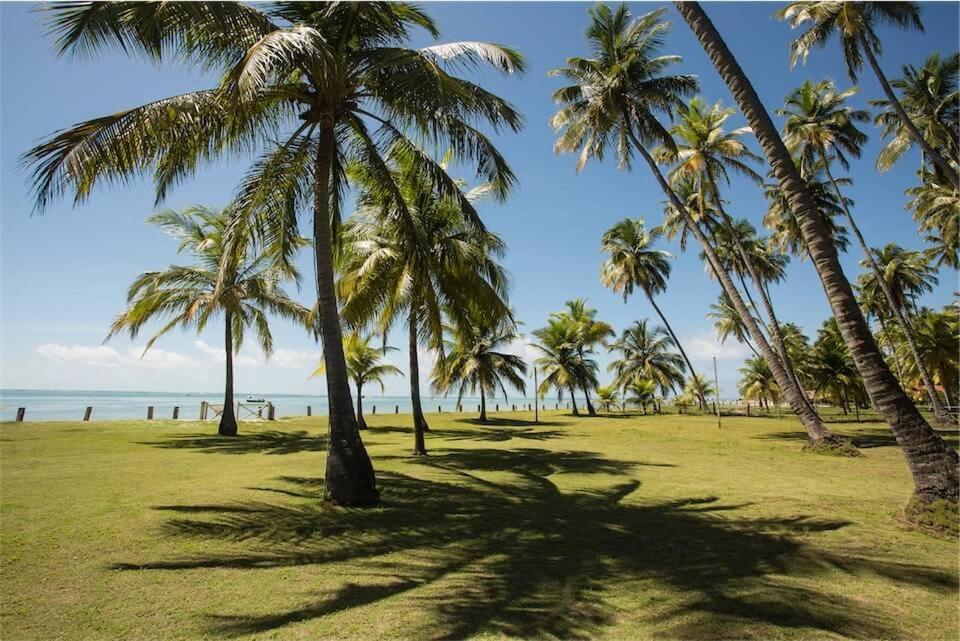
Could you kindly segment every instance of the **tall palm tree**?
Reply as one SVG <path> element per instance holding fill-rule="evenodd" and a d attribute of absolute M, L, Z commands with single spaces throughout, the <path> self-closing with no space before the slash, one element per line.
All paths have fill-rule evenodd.
<path fill-rule="evenodd" d="M 596 320 L 596 310 L 587 306 L 585 299 L 578 298 L 566 302 L 566 310 L 550 315 L 559 319 L 566 319 L 575 326 L 576 336 L 576 348 L 580 358 L 584 358 L 585 353 L 604 343 L 608 337 L 616 335 L 613 329 L 608 323 Z M 595 416 L 596 412 L 590 399 L 589 386 L 584 385 L 582 388 L 589 416 Z"/>
<path fill-rule="evenodd" d="M 928 424 L 893 376 L 876 344 L 840 265 L 836 248 L 816 208 L 816 203 L 807 189 L 797 168 L 751 83 L 711 21 L 697 2 L 675 2 L 676 8 L 689 26 L 740 106 L 791 204 L 843 337 L 853 357 L 875 408 L 885 417 L 905 455 L 915 483 L 915 495 L 922 503 L 942 499 L 957 501 L 960 496 L 959 457 Z"/>
<path fill-rule="evenodd" d="M 741 376 L 738 387 L 741 396 L 746 399 L 757 400 L 768 409 L 770 402 L 778 403 L 780 398 L 780 391 L 769 367 L 762 357 L 755 357 L 746 360 L 743 367 L 739 369 Z"/>
<path fill-rule="evenodd" d="M 173 265 L 162 271 L 145 272 L 139 275 L 127 291 L 128 306 L 115 320 L 106 339 L 126 330 L 134 339 L 146 323 L 159 318 L 168 320 L 146 343 L 145 352 L 162 336 L 177 327 L 201 332 L 212 318 L 222 317 L 224 330 L 225 374 L 224 405 L 218 429 L 219 435 L 232 436 L 237 434 L 237 421 L 234 409 L 234 354 L 241 348 L 246 328 L 253 327 L 266 358 L 272 353 L 273 345 L 267 314 L 274 314 L 307 326 L 311 311 L 288 297 L 280 285 L 285 280 L 299 281 L 298 272 L 278 260 L 278 255 L 255 245 L 248 234 L 236 232 L 232 243 L 225 236 L 232 216 L 228 210 L 216 211 L 200 206 L 191 206 L 180 212 L 168 210 L 153 215 L 147 220 L 180 241 L 178 251 L 189 253 L 196 262 L 190 265 Z M 302 246 L 301 238 L 287 237 L 286 243 Z"/>
<path fill-rule="evenodd" d="M 835 319 L 827 320 L 818 333 L 817 339 L 814 343 L 809 363 L 809 373 L 814 383 L 814 393 L 826 396 L 842 408 L 844 415 L 848 413 L 851 404 L 857 405 L 863 396 L 863 383 L 855 364 L 837 326 Z"/>
<path fill-rule="evenodd" d="M 944 58 L 934 51 L 919 69 L 911 65 L 904 65 L 902 78 L 892 80 L 891 85 L 902 93 L 901 105 L 926 140 L 954 162 L 960 161 L 960 95 L 958 91 L 958 75 L 960 71 L 960 54 L 956 53 Z M 912 146 L 913 141 L 889 100 L 871 100 L 871 105 L 883 109 L 873 121 L 883 129 L 883 136 L 891 139 L 877 157 L 877 168 L 881 171 L 886 171 L 901 158 Z M 937 172 L 939 182 L 945 182 L 941 172 Z"/>
<path fill-rule="evenodd" d="M 622 335 L 607 348 L 610 352 L 619 354 L 619 358 L 612 361 L 607 369 L 615 375 L 613 386 L 626 391 L 632 382 L 641 379 L 652 381 L 664 397 L 669 393 L 675 393 L 684 383 L 682 358 L 672 351 L 676 344 L 663 327 L 649 326 L 647 319 L 636 321 L 623 331 Z"/>
<path fill-rule="evenodd" d="M 371 345 L 372 336 L 352 332 L 345 334 L 343 347 L 348 374 L 356 386 L 356 418 L 359 429 L 366 429 L 367 425 L 363 413 L 363 387 L 367 384 L 379 384 L 382 392 L 385 388 L 383 380 L 385 376 L 402 374 L 401 370 L 392 364 L 381 362 L 382 356 L 391 351 L 396 351 L 396 348 L 386 345 L 379 347 Z M 315 371 L 311 374 L 311 378 L 325 374 L 326 368 L 325 361 L 322 361 Z"/>
<path fill-rule="evenodd" d="M 578 416 L 579 412 L 575 401 L 575 388 L 587 386 L 595 387 L 597 383 L 597 364 L 593 359 L 579 353 L 577 349 L 577 327 L 567 319 L 554 317 L 549 319 L 546 327 L 536 330 L 532 332 L 539 342 L 533 345 L 543 355 L 535 360 L 535 366 L 540 369 L 542 376 L 537 393 L 541 397 L 552 388 L 557 389 L 558 399 L 562 400 L 564 391 L 569 391 L 570 395 L 573 415 Z"/>
<path fill-rule="evenodd" d="M 643 218 L 625 218 L 619 221 L 604 234 L 601 241 L 601 251 L 609 256 L 602 266 L 601 277 L 603 283 L 617 293 L 622 293 L 624 300 L 637 288 L 642 291 L 661 320 L 686 365 L 687 371 L 692 375 L 695 370 L 664 314 L 655 301 L 655 295 L 666 290 L 668 280 L 672 267 L 670 261 L 672 255 L 666 251 L 654 249 L 653 245 L 663 232 L 658 229 L 647 230 Z M 697 396 L 702 408 L 706 405 L 706 397 L 698 390 Z"/>
<path fill-rule="evenodd" d="M 786 372 L 743 301 L 730 275 L 723 267 L 708 239 L 686 207 L 671 188 L 647 146 L 654 145 L 671 149 L 677 147 L 671 135 L 657 118 L 658 113 L 669 115 L 683 104 L 683 98 L 697 90 L 697 80 L 690 76 L 665 74 L 667 68 L 680 59 L 676 56 L 657 56 L 669 25 L 661 20 L 663 10 L 654 11 L 634 20 L 624 4 L 614 11 L 605 5 L 598 5 L 590 10 L 591 21 L 585 33 L 594 53 L 594 58 L 569 58 L 566 66 L 551 73 L 573 83 L 554 92 L 554 101 L 563 105 L 550 121 L 559 135 L 554 149 L 559 152 L 579 150 L 578 170 L 592 157 L 602 159 L 608 145 L 615 145 L 621 167 L 629 168 L 635 152 L 642 157 L 666 196 L 687 221 L 690 230 L 704 249 L 711 267 L 717 275 L 721 285 L 749 327 L 751 336 L 780 379 L 787 381 Z M 834 439 L 813 410 L 792 388 L 787 387 L 789 402 L 813 441 Z"/>
<path fill-rule="evenodd" d="M 929 232 L 925 239 L 930 246 L 925 252 L 937 268 L 943 265 L 956 269 L 960 267 L 960 192 L 944 184 L 931 172 L 923 172 L 921 176 L 921 184 L 917 187 L 906 190 L 912 198 L 907 207 L 913 210 L 915 220 L 919 222 L 920 231 Z"/>
<path fill-rule="evenodd" d="M 877 57 L 881 52 L 881 40 L 876 31 L 877 25 L 887 24 L 905 29 L 912 28 L 923 31 L 918 4 L 914 2 L 889 2 L 835 1 L 820 0 L 792 2 L 776 13 L 779 18 L 789 21 L 792 27 L 799 28 L 809 23 L 807 30 L 791 42 L 791 65 L 800 60 L 805 61 L 811 50 L 823 47 L 835 33 L 839 39 L 850 79 L 856 81 L 865 57 L 881 85 L 887 100 L 909 135 L 920 147 L 925 155 L 940 169 L 955 188 L 960 188 L 957 172 L 945 157 L 925 139 L 901 103 L 879 65 Z"/>
<path fill-rule="evenodd" d="M 948 308 L 940 312 L 925 309 L 916 317 L 914 325 L 916 340 L 923 359 L 923 369 L 934 372 L 943 391 L 948 405 L 955 407 L 957 402 L 960 361 L 957 346 L 960 341 L 960 321 L 955 311 Z M 906 375 L 916 380 L 920 379 L 917 369 L 908 365 Z M 905 351 L 905 345 L 901 341 L 900 350 Z"/>
<path fill-rule="evenodd" d="M 459 404 L 466 391 L 480 394 L 480 422 L 487 422 L 486 405 L 487 395 L 496 395 L 499 389 L 507 400 L 506 382 L 523 394 L 527 388 L 524 378 L 528 368 L 520 356 L 506 352 L 505 348 L 519 338 L 512 318 L 500 315 L 491 315 L 474 308 L 469 322 L 456 324 L 448 328 L 443 359 L 436 362 L 432 376 L 433 389 L 445 395 L 456 387 Z"/>
<path fill-rule="evenodd" d="M 266 146 L 240 187 L 237 216 L 257 219 L 262 236 L 272 238 L 312 208 L 317 294 L 326 363 L 330 435 L 325 479 L 328 498 L 337 504 L 366 505 L 379 502 L 374 471 L 357 429 L 346 370 L 334 282 L 332 243 L 347 182 L 343 163 L 359 162 L 388 181 L 385 159 L 402 154 L 418 164 L 437 189 L 454 198 L 458 193 L 451 178 L 433 159 L 418 150 L 413 132 L 453 151 L 456 160 L 475 161 L 479 172 L 504 198 L 515 177 L 480 125 L 517 131 L 523 118 L 510 104 L 475 84 L 452 74 L 452 70 L 488 65 L 507 74 L 524 70 L 521 56 L 509 47 L 477 42 L 461 42 L 411 49 L 406 46 L 415 28 L 437 37 L 436 25 L 423 11 L 408 3 L 280 3 L 263 8 L 238 2 L 200 3 L 65 3 L 53 6 L 48 15 L 61 52 L 91 53 L 117 46 L 126 53 L 142 52 L 153 60 L 179 59 L 225 72 L 218 87 L 168 98 L 75 125 L 28 152 L 24 159 L 33 166 L 38 208 L 69 190 L 82 202 L 101 181 L 117 181 L 153 168 L 158 199 L 210 157 Z"/>
<path fill-rule="evenodd" d="M 480 305 L 492 314 L 509 315 L 505 300 L 510 278 L 496 260 L 505 252 L 505 245 L 497 235 L 471 224 L 463 206 L 464 201 L 472 205 L 481 196 L 489 192 L 489 186 L 478 187 L 461 197 L 447 196 L 433 189 L 420 173 L 417 163 L 403 161 L 391 170 L 391 184 L 396 185 L 405 204 L 400 208 L 377 175 L 355 175 L 360 208 L 344 225 L 338 261 L 339 280 L 338 285 L 343 317 L 349 324 L 359 327 L 373 323 L 377 332 L 385 336 L 394 324 L 405 319 L 408 333 L 409 377 L 415 436 L 414 454 L 426 454 L 424 433 L 429 428 L 422 411 L 418 350 L 424 345 L 437 348 L 443 358 L 443 321 L 445 316 L 466 325 L 470 307 Z"/>
<path fill-rule="evenodd" d="M 712 320 L 721 344 L 725 343 L 728 338 L 734 337 L 736 341 L 747 346 L 756 357 L 761 357 L 750 341 L 750 336 L 745 324 L 731 303 L 728 296 L 724 292 L 720 292 L 717 302 L 710 305 L 710 311 L 706 315 L 708 319 Z"/>

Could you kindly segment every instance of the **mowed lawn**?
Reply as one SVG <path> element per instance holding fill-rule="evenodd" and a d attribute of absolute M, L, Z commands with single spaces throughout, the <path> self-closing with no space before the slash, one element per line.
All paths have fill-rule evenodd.
<path fill-rule="evenodd" d="M 956 639 L 958 635 L 958 543 L 903 528 L 896 517 L 911 491 L 909 472 L 884 423 L 838 425 L 864 447 L 865 457 L 853 459 L 801 453 L 802 437 L 795 419 L 732 418 L 718 431 L 714 419 L 690 416 L 618 416 L 590 419 L 549 412 L 536 427 L 529 414 L 498 414 L 484 427 L 462 415 L 430 415 L 429 458 L 411 458 L 410 416 L 373 416 L 364 437 L 377 469 L 383 507 L 356 511 L 321 507 L 325 420 L 320 418 L 242 424 L 239 438 L 217 438 L 214 423 L 177 422 L 10 423 L 2 424 L 2 639 L 142 639 L 253 638 L 301 639 L 568 638 L 824 639 L 841 638 Z"/>

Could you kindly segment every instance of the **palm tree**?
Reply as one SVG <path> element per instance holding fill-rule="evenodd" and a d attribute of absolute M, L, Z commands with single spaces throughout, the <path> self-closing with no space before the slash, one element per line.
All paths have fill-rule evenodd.
<path fill-rule="evenodd" d="M 285 280 L 299 281 L 298 272 L 278 260 L 278 255 L 256 246 L 248 234 L 235 232 L 233 242 L 226 242 L 226 232 L 232 216 L 228 210 L 216 211 L 200 206 L 191 206 L 180 212 L 168 210 L 153 215 L 147 219 L 180 241 L 178 251 L 190 253 L 196 262 L 190 265 L 173 265 L 164 270 L 141 273 L 130 286 L 127 297 L 128 306 L 112 324 L 107 339 L 125 330 L 134 339 L 145 324 L 158 318 L 168 319 L 146 344 L 144 353 L 163 335 L 177 327 L 202 332 L 211 319 L 222 315 L 225 340 L 225 383 L 224 404 L 218 429 L 219 435 L 232 436 L 237 435 L 237 421 L 234 409 L 233 356 L 241 347 L 246 329 L 253 326 L 265 357 L 272 353 L 273 345 L 267 314 L 271 313 L 307 326 L 311 311 L 288 297 L 280 285 Z M 302 246 L 302 239 L 287 237 L 286 243 Z"/>
<path fill-rule="evenodd" d="M 664 396 L 673 393 L 684 385 L 683 360 L 679 355 L 672 351 L 676 344 L 663 327 L 649 326 L 648 321 L 644 319 L 636 321 L 624 330 L 620 338 L 612 343 L 607 349 L 611 352 L 619 353 L 619 357 L 609 364 L 608 371 L 613 372 L 615 376 L 612 386 L 626 391 L 632 382 L 639 379 L 652 381 Z"/>
<path fill-rule="evenodd" d="M 955 170 L 946 158 L 925 139 L 902 105 L 882 70 L 876 57 L 881 51 L 881 41 L 875 30 L 878 25 L 885 23 L 905 29 L 912 28 L 922 31 L 923 27 L 919 17 L 919 6 L 913 2 L 863 2 L 845 1 L 841 2 L 821 0 L 792 2 L 776 13 L 779 18 L 789 21 L 792 27 L 797 28 L 809 23 L 808 29 L 791 42 L 791 64 L 795 65 L 798 59 L 805 61 L 811 50 L 825 46 L 835 32 L 838 36 L 850 78 L 855 82 L 862 67 L 865 56 L 880 83 L 889 104 L 912 139 L 919 145 L 923 152 L 944 174 L 955 188 L 960 188 L 960 181 Z"/>
<path fill-rule="evenodd" d="M 770 402 L 779 403 L 780 391 L 769 367 L 762 357 L 756 357 L 745 360 L 744 367 L 739 369 L 741 377 L 738 387 L 741 396 L 746 399 L 757 400 L 768 409 Z"/>
<path fill-rule="evenodd" d="M 890 84 L 902 93 L 901 104 L 926 141 L 956 163 L 960 157 L 960 94 L 958 90 L 958 74 L 960 70 L 960 54 L 955 53 L 944 59 L 936 52 L 928 56 L 920 70 L 910 64 L 903 67 L 903 78 L 892 80 Z M 883 137 L 891 139 L 877 157 L 877 168 L 881 171 L 886 171 L 901 158 L 912 146 L 913 142 L 907 129 L 888 100 L 870 100 L 872 106 L 881 108 L 882 112 L 875 117 L 874 122 L 883 129 Z M 938 172 L 938 182 L 943 182 L 942 172 Z"/>
<path fill-rule="evenodd" d="M 805 260 L 809 257 L 809 251 L 798 223 L 791 210 L 790 204 L 774 175 L 771 171 L 768 175 L 774 182 L 764 183 L 764 195 L 769 205 L 763 219 L 763 225 L 772 232 L 769 241 L 770 245 L 782 253 L 787 253 Z M 828 234 L 840 252 L 846 252 L 849 242 L 846 227 L 836 222 L 836 218 L 845 215 L 841 202 L 850 207 L 854 201 L 841 194 L 839 197 L 833 188 L 833 183 L 839 186 L 846 186 L 853 183 L 847 177 L 834 177 L 831 182 L 824 174 L 823 165 L 821 163 L 808 167 L 802 177 L 817 206 L 817 212 Z"/>
<path fill-rule="evenodd" d="M 958 372 L 960 365 L 957 346 L 960 341 L 960 321 L 955 311 L 946 308 L 941 312 L 925 310 L 917 316 L 914 323 L 915 337 L 918 347 L 923 358 L 923 369 L 934 372 L 939 383 L 942 388 L 948 405 L 955 408 L 957 401 L 956 393 L 960 379 Z M 906 375 L 914 380 L 920 380 L 918 369 L 911 365 L 906 368 Z M 899 346 L 901 351 L 906 351 L 902 341 Z"/>
<path fill-rule="evenodd" d="M 925 251 L 936 268 L 945 265 L 955 269 L 960 268 L 960 191 L 943 184 L 933 172 L 924 172 L 921 176 L 921 184 L 917 187 L 906 190 L 912 198 L 907 207 L 913 210 L 915 220 L 919 222 L 921 231 L 929 232 L 925 239 L 931 246 Z"/>
<path fill-rule="evenodd" d="M 490 189 L 487 185 L 479 187 L 461 197 L 445 196 L 432 189 L 419 172 L 416 163 L 403 162 L 392 170 L 391 184 L 396 185 L 402 197 L 403 207 L 398 207 L 378 176 L 368 174 L 354 176 L 360 208 L 344 225 L 338 261 L 339 280 L 338 285 L 343 317 L 349 324 L 358 327 L 373 323 L 377 332 L 385 336 L 394 324 L 405 318 L 408 332 L 409 378 L 415 437 L 414 454 L 425 454 L 424 432 L 428 429 L 420 399 L 419 348 L 423 345 L 436 347 L 443 359 L 443 320 L 445 315 L 465 325 L 470 306 L 479 305 L 493 314 L 509 315 L 505 299 L 510 278 L 496 260 L 506 251 L 503 242 L 496 234 L 470 224 L 462 202 L 473 203 Z"/>
<path fill-rule="evenodd" d="M 466 391 L 480 394 L 480 422 L 487 422 L 486 407 L 486 394 L 496 395 L 499 389 L 507 400 L 505 381 L 522 393 L 526 391 L 525 375 L 528 368 L 521 357 L 502 350 L 518 339 L 515 322 L 509 317 L 484 313 L 475 308 L 469 322 L 457 324 L 448 328 L 444 358 L 436 363 L 432 376 L 433 388 L 444 395 L 456 387 L 459 404 Z"/>
<path fill-rule="evenodd" d="M 647 230 L 642 217 L 634 219 L 626 218 L 619 221 L 604 234 L 601 241 L 601 251 L 609 256 L 602 266 L 601 277 L 603 283 L 617 293 L 622 293 L 625 302 L 634 289 L 640 289 L 645 295 L 666 329 L 691 374 L 695 371 L 687 355 L 662 311 L 655 301 L 655 295 L 665 291 L 671 270 L 671 253 L 661 250 L 653 249 L 653 245 L 662 233 L 659 229 Z M 698 391 L 697 396 L 702 408 L 706 402 L 704 394 Z"/>
<path fill-rule="evenodd" d="M 701 389 L 707 398 L 715 398 L 717 391 L 712 382 L 703 373 L 694 373 L 688 378 L 682 395 L 676 399 L 678 403 L 686 404 L 690 404 L 697 399 L 697 391 Z M 706 410 L 706 405 L 702 409 Z"/>
<path fill-rule="evenodd" d="M 577 349 L 577 327 L 567 319 L 553 317 L 548 320 L 547 326 L 534 331 L 534 336 L 540 341 L 533 346 L 543 354 L 534 362 L 543 375 L 536 394 L 541 397 L 552 388 L 557 390 L 558 400 L 562 400 L 564 390 L 570 391 L 573 416 L 579 416 L 575 398 L 575 388 L 588 386 L 595 387 L 597 383 L 596 373 L 597 365 L 593 359 L 581 356 Z"/>
<path fill-rule="evenodd" d="M 864 395 L 862 380 L 841 335 L 835 319 L 830 319 L 824 323 L 813 346 L 813 350 L 809 362 L 809 373 L 814 383 L 814 393 L 825 395 L 842 408 L 846 415 L 852 402 L 857 408 Z"/>
<path fill-rule="evenodd" d="M 641 407 L 643 415 L 647 415 L 647 405 L 656 403 L 656 392 L 658 385 L 655 381 L 641 378 L 636 378 L 628 383 L 625 387 L 625 393 L 629 392 L 630 396 L 627 400 L 637 406 Z"/>
<path fill-rule="evenodd" d="M 321 333 L 326 361 L 330 435 L 325 479 L 328 498 L 339 505 L 377 504 L 376 477 L 356 425 L 345 362 L 335 289 L 332 244 L 348 182 L 343 163 L 356 163 L 388 182 L 387 159 L 403 156 L 416 164 L 436 189 L 453 198 L 460 192 L 445 171 L 417 146 L 417 138 L 452 150 L 455 161 L 475 161 L 479 172 L 503 198 L 515 180 L 506 162 L 478 125 L 517 131 L 523 119 L 511 105 L 477 85 L 452 74 L 452 70 L 487 65 L 506 73 L 523 71 L 522 57 L 509 47 L 477 42 L 459 42 L 412 49 L 406 47 L 415 28 L 437 37 L 436 24 L 422 11 L 409 3 L 279 3 L 262 8 L 238 2 L 204 3 L 66 3 L 52 7 L 49 21 L 61 52 L 91 53 L 117 46 L 128 53 L 141 52 L 154 60 L 177 59 L 224 71 L 218 87 L 168 98 L 75 125 L 26 153 L 25 161 L 33 166 L 38 208 L 69 190 L 79 203 L 101 182 L 121 180 L 153 168 L 158 200 L 208 158 L 262 146 L 266 148 L 242 182 L 237 200 L 237 217 L 255 220 L 258 234 L 271 240 L 312 208 L 316 280 Z M 462 202 L 475 224 L 480 225 L 469 203 Z"/>
<path fill-rule="evenodd" d="M 362 401 L 363 397 L 363 386 L 367 384 L 379 384 L 382 392 L 385 388 L 383 380 L 385 376 L 402 374 L 401 370 L 392 364 L 380 362 L 384 354 L 397 349 L 386 345 L 377 348 L 371 345 L 372 336 L 366 335 L 361 335 L 351 331 L 345 336 L 343 348 L 349 377 L 353 380 L 356 387 L 356 418 L 359 429 L 366 429 L 367 425 L 363 413 Z M 322 361 L 315 371 L 311 374 L 311 378 L 325 374 L 326 364 Z"/>
<path fill-rule="evenodd" d="M 752 85 L 719 33 L 697 2 L 675 2 L 677 10 L 688 24 L 740 106 L 791 204 L 843 337 L 853 357 L 875 408 L 885 417 L 904 453 L 915 482 L 915 496 L 924 503 L 940 499 L 957 501 L 960 496 L 960 480 L 957 469 L 960 458 L 929 425 L 898 384 L 876 344 L 840 265 L 836 248 L 816 208 L 816 203 L 807 189 L 798 170 Z"/>
<path fill-rule="evenodd" d="M 740 343 L 746 345 L 756 357 L 760 358 L 759 353 L 750 341 L 749 333 L 743 321 L 725 293 L 721 292 L 718 296 L 717 302 L 710 305 L 711 311 L 706 314 L 707 318 L 713 320 L 717 335 L 722 345 L 731 335 Z"/>
<path fill-rule="evenodd" d="M 769 362 L 780 380 L 787 381 L 787 374 L 742 299 L 729 273 L 725 271 L 711 244 L 687 208 L 671 188 L 647 146 L 652 144 L 669 149 L 676 148 L 675 140 L 657 118 L 657 113 L 669 115 L 683 104 L 683 97 L 697 91 L 697 80 L 690 76 L 664 74 L 667 68 L 680 59 L 676 56 L 658 56 L 668 24 L 661 21 L 663 10 L 648 13 L 634 21 L 624 4 L 614 11 L 602 4 L 590 9 L 591 23 L 585 33 L 595 54 L 594 58 L 569 58 L 566 67 L 553 71 L 551 75 L 560 76 L 573 83 L 554 92 L 554 101 L 564 106 L 551 118 L 551 124 L 558 133 L 555 151 L 560 152 L 579 150 L 578 171 L 592 157 L 602 159 L 608 145 L 615 145 L 620 166 L 629 169 L 635 152 L 643 158 L 666 196 L 687 221 L 689 228 L 705 251 L 711 267 L 737 310 L 748 325 L 752 338 Z M 792 387 L 786 387 L 791 405 L 813 441 L 833 438 L 814 411 Z"/>
<path fill-rule="evenodd" d="M 603 411 L 609 412 L 616 405 L 618 397 L 618 388 L 614 385 L 609 385 L 605 386 L 598 386 L 596 390 L 598 403 Z"/>
<path fill-rule="evenodd" d="M 596 320 L 596 310 L 587 306 L 585 300 L 579 298 L 566 302 L 567 310 L 550 315 L 559 319 L 565 319 L 574 325 L 576 333 L 576 348 L 581 360 L 587 351 L 592 351 L 594 347 L 604 343 L 608 337 L 616 335 L 613 329 L 608 323 Z M 589 387 L 585 385 L 582 387 L 589 416 L 595 416 L 596 412 L 590 400 Z"/>

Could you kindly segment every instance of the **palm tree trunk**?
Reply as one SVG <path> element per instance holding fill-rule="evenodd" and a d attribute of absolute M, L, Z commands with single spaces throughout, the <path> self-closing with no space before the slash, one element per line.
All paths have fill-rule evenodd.
<path fill-rule="evenodd" d="M 482 383 L 479 387 L 480 391 L 480 413 L 479 420 L 483 423 L 487 422 L 486 406 L 485 397 L 485 391 Z"/>
<path fill-rule="evenodd" d="M 810 439 L 815 443 L 837 442 L 841 440 L 824 426 L 820 418 L 794 389 L 782 364 L 741 297 L 735 284 L 704 233 L 664 178 L 656 162 L 628 126 L 628 134 L 640 153 L 645 159 L 661 188 L 674 206 L 685 218 L 689 227 L 702 246 L 709 262 L 731 302 L 743 321 L 756 345 L 767 362 L 778 384 L 784 392 L 793 411 L 798 416 Z"/>
<path fill-rule="evenodd" d="M 236 436 L 238 429 L 234 408 L 233 346 L 232 317 L 231 312 L 225 312 L 225 388 L 224 405 L 218 429 L 218 434 L 224 436 Z"/>
<path fill-rule="evenodd" d="M 588 384 L 584 383 L 582 387 L 585 397 L 585 401 L 589 417 L 590 416 L 596 416 L 597 414 L 593 405 L 590 399 L 589 390 Z"/>
<path fill-rule="evenodd" d="M 932 162 L 941 170 L 955 190 L 960 188 L 960 178 L 955 170 L 950 164 L 948 160 L 928 143 L 907 114 L 880 67 L 872 49 L 862 34 L 859 39 L 870 65 L 879 81 L 888 100 L 911 138 L 921 149 L 923 154 L 929 157 Z"/>
<path fill-rule="evenodd" d="M 830 169 L 825 150 L 821 148 L 820 152 L 826 174 L 840 202 L 851 230 L 856 238 L 875 276 L 894 315 L 894 319 L 901 327 L 906 341 L 932 405 L 936 421 L 943 425 L 951 425 L 956 423 L 942 405 L 932 380 L 924 364 L 916 344 L 912 326 L 903 308 L 899 305 L 876 260 L 860 231 L 842 195 Z"/>
<path fill-rule="evenodd" d="M 898 355 L 887 325 L 885 320 L 882 314 L 878 314 L 877 317 L 880 323 L 888 344 L 897 372 L 897 377 L 900 382 L 901 386 L 903 385 L 904 377 L 899 355 Z"/>
<path fill-rule="evenodd" d="M 415 440 L 413 455 L 426 455 L 424 433 L 427 425 L 423 415 L 420 395 L 419 382 L 418 343 L 418 321 L 416 305 L 411 301 L 409 318 L 408 323 L 409 377 Z"/>
<path fill-rule="evenodd" d="M 788 198 L 821 279 L 828 293 L 828 299 L 845 341 L 861 374 L 874 406 L 884 415 L 905 455 L 915 483 L 915 496 L 925 503 L 941 498 L 956 501 L 960 496 L 959 457 L 928 424 L 898 384 L 878 349 L 841 267 L 835 247 L 816 206 L 777 131 L 748 79 L 712 23 L 697 2 L 675 2 L 679 12 L 688 24 L 739 104 Z"/>
<path fill-rule="evenodd" d="M 705 397 L 699 380 L 696 376 L 696 372 L 693 367 L 691 362 L 677 337 L 662 311 L 655 302 L 653 295 L 648 289 L 644 290 L 648 300 L 660 318 L 683 358 L 693 380 L 701 407 L 705 406 Z"/>
<path fill-rule="evenodd" d="M 362 397 L 362 384 L 360 381 L 356 381 L 357 393 L 357 406 L 356 410 L 357 414 L 357 421 L 358 429 L 367 429 L 367 425 L 363 414 Z"/>
<path fill-rule="evenodd" d="M 373 467 L 359 434 L 353 407 L 342 343 L 342 335 L 335 291 L 332 249 L 332 228 L 330 214 L 330 178 L 331 162 L 335 149 L 333 116 L 327 115 L 322 126 L 315 163 L 314 208 L 314 248 L 318 301 L 325 366 L 328 401 L 328 447 L 325 477 L 326 498 L 339 505 L 361 506 L 378 504 L 379 499 Z"/>
<path fill-rule="evenodd" d="M 579 412 L 576 403 L 574 393 L 574 387 L 571 383 L 570 388 L 571 403 L 572 409 L 572 414 L 575 416 L 579 416 Z"/>

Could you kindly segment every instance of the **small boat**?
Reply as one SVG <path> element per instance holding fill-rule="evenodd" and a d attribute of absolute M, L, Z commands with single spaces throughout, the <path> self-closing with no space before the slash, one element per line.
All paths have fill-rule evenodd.
<path fill-rule="evenodd" d="M 260 396 L 249 396 L 246 398 L 246 402 L 251 403 L 264 403 L 266 402 L 264 398 Z"/>

